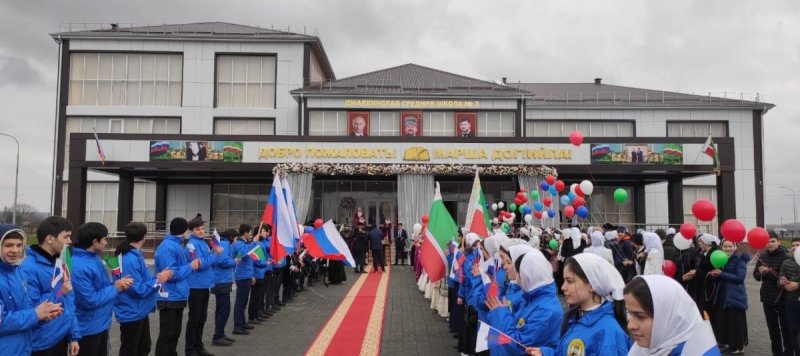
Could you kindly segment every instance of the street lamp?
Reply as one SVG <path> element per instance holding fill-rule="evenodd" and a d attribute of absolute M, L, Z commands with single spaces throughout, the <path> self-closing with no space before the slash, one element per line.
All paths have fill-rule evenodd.
<path fill-rule="evenodd" d="M 794 190 L 785 186 L 781 186 L 779 187 L 788 190 L 792 193 L 793 207 L 793 225 L 792 223 L 793 231 L 793 237 L 797 237 L 797 228 L 796 230 L 797 218 L 796 202 L 795 198 L 796 194 Z"/>
<path fill-rule="evenodd" d="M 17 146 L 16 159 L 16 166 L 15 181 L 14 196 L 12 216 L 12 224 L 16 226 L 17 199 L 18 195 L 18 188 L 19 166 L 19 154 L 20 150 L 19 146 L 19 142 L 16 137 L 12 136 L 12 135 L 0 132 L 0 136 L 6 136 L 12 138 L 15 142 Z"/>

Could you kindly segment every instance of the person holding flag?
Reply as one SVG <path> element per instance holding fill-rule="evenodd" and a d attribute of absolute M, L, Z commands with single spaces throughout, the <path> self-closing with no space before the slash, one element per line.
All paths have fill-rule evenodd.
<path fill-rule="evenodd" d="M 266 238 L 266 226 L 262 225 L 253 229 L 253 240 L 251 248 L 245 253 L 253 262 L 253 278 L 256 280 L 250 289 L 250 301 L 248 307 L 248 314 L 249 324 L 260 324 L 266 319 L 261 317 L 260 312 L 262 311 L 266 289 L 264 278 L 268 267 L 263 248 L 264 241 Z"/>
<path fill-rule="evenodd" d="M 476 336 L 478 324 L 478 319 L 477 314 L 473 307 L 468 306 L 466 302 L 469 298 L 473 289 L 473 279 L 470 278 L 471 270 L 481 258 L 477 246 L 480 240 L 477 234 L 471 232 L 466 234 L 465 239 L 465 248 L 464 253 L 465 257 L 459 268 L 462 270 L 462 278 L 458 290 L 456 304 L 464 307 L 463 317 L 459 337 L 458 350 L 463 353 L 472 353 L 475 348 Z"/>
<path fill-rule="evenodd" d="M 118 245 L 113 257 L 106 257 L 107 264 L 112 270 L 113 280 L 120 280 L 123 274 L 130 277 L 133 282 L 130 288 L 119 294 L 114 303 L 114 314 L 120 326 L 120 356 L 129 356 L 147 355 L 151 349 L 151 342 L 149 322 L 149 313 L 155 308 L 157 295 L 163 283 L 167 282 L 173 275 L 173 271 L 167 268 L 153 276 L 141 252 L 147 232 L 147 227 L 143 223 L 133 222 L 124 227 L 125 241 Z"/>
<path fill-rule="evenodd" d="M 213 249 L 218 247 L 222 249 L 222 253 L 215 259 L 213 267 L 214 279 L 214 285 L 211 290 L 215 297 L 215 331 L 212 340 L 212 345 L 219 346 L 230 346 L 236 341 L 225 334 L 225 326 L 228 321 L 231 309 L 230 300 L 230 295 L 232 291 L 233 277 L 233 271 L 236 264 L 235 256 L 231 246 L 231 240 L 236 238 L 238 234 L 236 230 L 232 229 L 225 230 L 221 236 L 215 227 L 211 237 L 210 244 Z"/>
<path fill-rule="evenodd" d="M 43 220 L 37 227 L 37 240 L 38 244 L 30 246 L 26 251 L 27 257 L 20 266 L 19 270 L 26 281 L 29 297 L 35 302 L 48 301 L 61 304 L 64 310 L 62 315 L 48 322 L 37 325 L 32 331 L 32 355 L 57 355 L 62 356 L 66 354 L 77 355 L 81 336 L 75 313 L 75 304 L 69 272 L 61 258 L 62 251 L 72 243 L 71 239 L 73 227 L 70 221 L 60 216 L 52 216 Z"/>
<path fill-rule="evenodd" d="M 274 304 L 274 300 L 273 296 L 276 285 L 274 277 L 274 266 L 275 264 L 272 256 L 270 252 L 272 235 L 271 234 L 269 228 L 267 228 L 266 238 L 261 241 L 261 246 L 263 250 L 265 259 L 267 266 L 264 276 L 265 291 L 263 295 L 262 311 L 259 314 L 262 319 L 265 319 L 273 315 L 276 311 L 272 308 Z"/>
<path fill-rule="evenodd" d="M 120 293 L 124 292 L 132 286 L 133 281 L 129 276 L 125 276 L 112 283 L 100 257 L 107 245 L 108 230 L 102 223 L 88 222 L 80 227 L 77 232 L 77 241 L 75 245 L 71 275 L 75 295 L 76 313 L 81 335 L 79 346 L 82 354 L 104 356 L 108 355 L 108 332 L 111 325 L 114 302 Z"/>
<path fill-rule="evenodd" d="M 233 279 L 236 280 L 236 298 L 233 304 L 233 335 L 248 335 L 253 326 L 247 324 L 245 317 L 245 312 L 250 295 L 250 289 L 255 282 L 253 275 L 253 260 L 246 254 L 253 246 L 250 240 L 252 226 L 242 223 L 239 227 L 239 235 L 235 242 L 231 245 L 231 252 L 236 258 L 236 266 L 233 271 Z"/>
<path fill-rule="evenodd" d="M 199 218 L 193 218 L 188 224 L 190 236 L 185 248 L 186 255 L 193 260 L 199 261 L 199 268 L 193 270 L 188 277 L 189 294 L 188 299 L 189 313 L 186 328 L 185 350 L 187 355 L 212 355 L 205 348 L 202 340 L 203 328 L 207 319 L 207 313 L 210 296 L 210 288 L 214 286 L 213 265 L 217 257 L 224 251 L 218 246 L 212 250 L 203 238 L 205 234 L 204 222 Z"/>

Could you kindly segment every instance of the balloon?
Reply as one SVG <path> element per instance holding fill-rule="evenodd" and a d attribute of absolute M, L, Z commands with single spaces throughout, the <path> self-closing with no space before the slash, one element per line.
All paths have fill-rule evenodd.
<path fill-rule="evenodd" d="M 576 130 L 571 133 L 570 132 L 569 139 L 570 143 L 578 148 L 583 142 L 584 137 L 583 137 L 582 133 Z"/>
<path fill-rule="evenodd" d="M 617 203 L 625 203 L 628 199 L 628 194 L 626 190 L 622 188 L 617 188 L 614 192 L 614 198 Z"/>
<path fill-rule="evenodd" d="M 551 239 L 548 244 L 548 247 L 552 250 L 556 250 L 558 247 L 558 243 L 555 239 Z"/>
<path fill-rule="evenodd" d="M 688 239 L 680 233 L 677 233 L 673 238 L 673 242 L 675 246 L 678 250 L 685 250 L 691 247 L 692 243 L 691 238 Z"/>
<path fill-rule="evenodd" d="M 754 248 L 758 250 L 762 249 L 767 246 L 769 240 L 769 236 L 768 232 L 764 229 L 760 227 L 756 227 L 749 230 L 747 234 L 747 239 L 749 244 Z"/>
<path fill-rule="evenodd" d="M 541 219 L 542 217 L 542 212 L 540 211 L 534 211 L 534 215 L 537 219 Z"/>
<path fill-rule="evenodd" d="M 529 191 L 525 188 L 523 187 L 519 189 L 521 190 L 519 191 L 524 192 L 522 193 Z"/>
<path fill-rule="evenodd" d="M 524 217 L 524 221 L 529 224 L 530 224 L 533 218 L 534 217 L 530 214 L 526 214 Z"/>
<path fill-rule="evenodd" d="M 690 239 L 696 235 L 697 231 L 696 227 L 694 224 L 690 223 L 685 223 L 681 225 L 679 230 L 681 235 L 686 239 Z"/>
<path fill-rule="evenodd" d="M 556 196 L 558 193 L 557 188 L 556 190 L 555 186 L 550 186 L 549 191 L 549 192 L 552 196 Z"/>
<path fill-rule="evenodd" d="M 510 213 L 509 216 L 510 220 L 515 220 L 516 218 L 516 213 Z"/>
<path fill-rule="evenodd" d="M 518 210 L 517 211 L 524 214 L 525 213 L 525 209 L 527 209 L 527 205 L 526 207 L 523 203 L 523 205 L 518 206 Z"/>
<path fill-rule="evenodd" d="M 304 228 L 304 232 L 307 233 L 312 233 L 314 230 L 315 229 L 309 226 L 307 226 Z"/>
<path fill-rule="evenodd" d="M 567 218 L 571 218 L 573 217 L 575 213 L 575 209 L 573 206 L 569 205 L 568 205 L 564 207 L 564 213 Z"/>
<path fill-rule="evenodd" d="M 663 265 L 662 266 L 662 270 L 665 275 L 673 278 L 677 270 L 677 267 L 673 261 L 669 260 L 665 260 Z"/>
<path fill-rule="evenodd" d="M 324 224 L 324 223 L 322 219 L 316 219 L 314 222 L 314 227 L 318 229 L 319 228 Z"/>
<path fill-rule="evenodd" d="M 429 221 L 429 217 L 428 215 L 424 215 L 421 217 L 421 221 L 425 224 L 427 224 Z"/>
<path fill-rule="evenodd" d="M 517 210 L 517 205 L 516 203 L 513 203 L 509 204 L 509 209 L 510 211 L 514 211 Z"/>
<path fill-rule="evenodd" d="M 515 198 L 513 201 L 515 205 L 519 205 L 523 203 L 522 202 L 521 199 Z M 513 208 L 510 209 L 514 210 Z"/>
<path fill-rule="evenodd" d="M 491 209 L 494 211 L 496 211 L 498 208 L 498 204 L 496 203 L 492 203 L 491 205 Z"/>
<path fill-rule="evenodd" d="M 565 183 L 561 180 L 559 180 L 555 182 L 555 186 L 557 191 L 559 192 L 563 191 L 565 187 Z"/>
<path fill-rule="evenodd" d="M 585 206 L 581 206 L 577 208 L 576 212 L 579 217 L 585 219 L 589 217 L 589 211 L 587 207 Z"/>
<path fill-rule="evenodd" d="M 422 225 L 418 223 L 415 223 L 413 226 L 413 230 L 412 230 L 415 234 L 419 234 L 422 230 Z"/>
<path fill-rule="evenodd" d="M 552 208 L 550 209 L 548 209 L 547 213 L 548 217 L 552 218 L 555 217 L 556 213 Z"/>
<path fill-rule="evenodd" d="M 588 180 L 583 180 L 580 184 L 581 191 L 586 195 L 591 195 L 593 192 L 594 186 L 592 182 Z"/>
<path fill-rule="evenodd" d="M 549 189 L 549 185 L 548 183 L 543 181 L 543 182 L 540 183 L 540 188 L 541 186 L 542 191 L 548 191 Z"/>
<path fill-rule="evenodd" d="M 534 200 L 538 200 L 539 198 L 539 192 L 535 190 L 531 192 L 531 198 Z"/>
<path fill-rule="evenodd" d="M 575 194 L 576 188 L 577 190 L 578 184 L 576 183 L 574 183 L 570 185 L 570 192 L 574 194 Z"/>
<path fill-rule="evenodd" d="M 586 202 L 584 198 L 583 197 L 577 196 L 573 201 L 573 205 L 577 207 L 584 206 L 585 206 Z"/>
<path fill-rule="evenodd" d="M 552 203 L 552 199 L 549 197 L 545 197 L 542 201 L 546 207 L 550 207 Z"/>
<path fill-rule="evenodd" d="M 516 194 L 516 198 L 520 199 L 521 200 L 523 199 L 525 194 L 521 192 L 519 192 Z"/>
<path fill-rule="evenodd" d="M 574 192 L 570 192 L 566 195 L 569 197 L 570 201 L 573 201 L 577 196 Z"/>
<path fill-rule="evenodd" d="M 503 209 L 505 205 L 505 203 L 501 201 L 502 202 L 498 202 L 497 204 L 499 209 Z"/>
<path fill-rule="evenodd" d="M 497 224 L 499 221 L 497 217 L 496 217 L 492 219 L 492 222 L 495 224 Z"/>
<path fill-rule="evenodd" d="M 570 202 L 570 198 L 566 195 L 562 195 L 560 198 L 560 203 L 563 205 L 569 205 Z"/>
<path fill-rule="evenodd" d="M 528 199 L 527 195 L 523 195 L 521 199 L 521 201 L 523 204 L 528 202 L 529 199 Z"/>
<path fill-rule="evenodd" d="M 716 208 L 714 204 L 710 201 L 706 199 L 699 199 L 693 203 L 691 209 L 693 214 L 698 220 L 703 221 L 712 221 L 716 215 Z"/>
<path fill-rule="evenodd" d="M 712 252 L 710 256 L 710 260 L 712 265 L 716 268 L 723 268 L 727 263 L 729 258 L 727 254 L 724 252 L 720 250 L 715 250 L 717 251 Z"/>
<path fill-rule="evenodd" d="M 729 219 L 724 221 L 720 227 L 720 231 L 724 239 L 737 243 L 743 241 L 746 234 L 746 229 L 743 223 L 737 220 L 733 219 Z"/>
<path fill-rule="evenodd" d="M 585 194 L 582 190 L 580 184 L 577 184 L 575 188 L 575 194 L 578 196 L 585 196 Z"/>
<path fill-rule="evenodd" d="M 510 231 L 510 227 L 508 223 L 503 223 L 502 227 L 501 227 L 503 232 L 508 233 Z"/>
<path fill-rule="evenodd" d="M 546 183 L 547 181 L 548 185 L 552 185 L 554 184 L 556 180 L 554 176 L 552 175 L 547 175 L 546 178 Z"/>
<path fill-rule="evenodd" d="M 534 202 L 534 210 L 538 211 L 539 212 L 543 210 L 543 205 L 541 201 L 538 201 Z"/>
<path fill-rule="evenodd" d="M 526 214 L 531 214 L 531 210 L 532 211 L 530 207 L 529 206 L 525 206 L 523 213 Z"/>

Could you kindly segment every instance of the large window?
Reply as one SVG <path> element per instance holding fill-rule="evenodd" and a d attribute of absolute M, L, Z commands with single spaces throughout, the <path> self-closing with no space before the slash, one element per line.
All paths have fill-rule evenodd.
<path fill-rule="evenodd" d="M 399 136 L 399 112 L 370 112 L 370 119 L 369 132 L 370 136 Z"/>
<path fill-rule="evenodd" d="M 142 222 L 155 222 L 156 191 L 156 183 L 148 182 L 135 182 L 134 185 L 133 208 L 133 221 Z"/>
<path fill-rule="evenodd" d="M 683 200 L 684 222 L 688 222 L 696 224 L 698 228 L 698 232 L 706 232 L 714 234 L 717 233 L 718 220 L 716 216 L 711 222 L 706 222 L 698 221 L 691 211 L 691 207 L 694 202 L 701 198 L 708 199 L 716 205 L 717 203 L 717 191 L 715 186 L 683 186 Z"/>
<path fill-rule="evenodd" d="M 65 148 L 65 162 L 68 161 L 70 144 L 70 133 L 117 133 L 162 134 L 180 134 L 180 119 L 176 118 L 136 118 L 126 117 L 122 118 L 104 117 L 67 117 Z"/>
<path fill-rule="evenodd" d="M 584 136 L 591 137 L 635 137 L 634 121 L 609 121 L 577 120 L 556 120 L 552 121 L 544 120 L 526 120 L 526 137 L 565 137 L 575 130 L 582 132 Z"/>
<path fill-rule="evenodd" d="M 216 61 L 216 107 L 257 108 L 275 108 L 276 61 L 276 56 L 247 56 L 219 55 Z"/>
<path fill-rule="evenodd" d="M 86 184 L 86 221 L 97 222 L 102 223 L 112 231 L 116 230 L 117 224 L 118 192 L 118 183 L 114 182 L 108 183 L 90 182 Z"/>
<path fill-rule="evenodd" d="M 212 213 L 215 225 L 221 229 L 229 227 L 238 227 L 241 223 L 252 224 L 258 221 L 262 214 L 266 203 L 269 197 L 271 186 L 270 184 L 214 184 L 213 189 L 213 209 Z"/>
<path fill-rule="evenodd" d="M 424 122 L 423 129 L 423 136 L 440 136 L 453 137 L 455 128 L 454 121 L 455 120 L 453 112 L 423 112 L 423 118 Z"/>
<path fill-rule="evenodd" d="M 511 137 L 515 136 L 515 114 L 511 112 L 478 112 L 478 127 L 477 134 L 481 137 Z"/>
<path fill-rule="evenodd" d="M 726 122 L 722 121 L 710 122 L 667 122 L 667 137 L 706 137 L 710 136 L 719 137 L 728 137 Z"/>
<path fill-rule="evenodd" d="M 182 54 L 100 53 L 72 53 L 70 61 L 69 105 L 106 106 L 181 106 L 182 94 Z"/>
<path fill-rule="evenodd" d="M 341 111 L 309 111 L 309 136 L 346 136 L 348 124 L 347 112 Z"/>
<path fill-rule="evenodd" d="M 274 119 L 216 119 L 214 123 L 214 133 L 226 135 L 229 134 L 254 135 L 275 135 L 275 123 Z"/>

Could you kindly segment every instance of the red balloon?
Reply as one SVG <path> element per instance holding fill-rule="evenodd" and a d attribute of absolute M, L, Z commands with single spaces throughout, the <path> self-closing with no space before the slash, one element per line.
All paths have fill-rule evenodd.
<path fill-rule="evenodd" d="M 580 187 L 580 184 L 577 184 L 575 187 L 575 194 L 580 197 L 584 197 L 585 195 L 582 191 Z"/>
<path fill-rule="evenodd" d="M 577 131 L 573 131 L 569 136 L 569 142 L 575 146 L 580 146 L 583 142 L 584 137 L 583 136 L 581 132 Z"/>
<path fill-rule="evenodd" d="M 523 204 L 527 203 L 529 199 L 528 199 L 527 195 L 523 195 L 521 200 Z"/>
<path fill-rule="evenodd" d="M 516 198 L 522 200 L 525 195 L 523 192 L 519 192 L 516 194 Z"/>
<path fill-rule="evenodd" d="M 585 205 L 586 203 L 584 198 L 580 196 L 576 196 L 574 200 L 573 199 L 573 204 L 575 207 L 579 207 Z"/>
<path fill-rule="evenodd" d="M 543 203 L 546 207 L 550 207 L 552 202 L 552 199 L 550 197 L 546 197 L 543 199 Z"/>
<path fill-rule="evenodd" d="M 549 185 L 553 185 L 555 182 L 555 177 L 552 175 L 547 175 L 546 177 L 546 181 L 548 184 Z"/>
<path fill-rule="evenodd" d="M 691 239 L 696 235 L 697 231 L 697 230 L 695 225 L 691 223 L 685 223 L 681 225 L 679 230 L 681 235 L 686 239 Z"/>
<path fill-rule="evenodd" d="M 428 215 L 423 215 L 421 218 L 421 222 L 422 220 L 423 224 L 427 224 L 429 220 L 429 216 Z"/>
<path fill-rule="evenodd" d="M 724 221 L 720 228 L 720 231 L 724 239 L 737 243 L 743 241 L 746 234 L 746 229 L 743 223 L 737 220 L 733 219 L 729 219 Z"/>
<path fill-rule="evenodd" d="M 324 223 L 322 219 L 316 219 L 314 222 L 314 227 L 316 228 L 320 228 Z"/>
<path fill-rule="evenodd" d="M 569 205 L 568 205 L 563 209 L 564 211 L 564 213 L 567 218 L 571 218 L 573 217 L 575 213 L 575 209 L 573 206 Z"/>
<path fill-rule="evenodd" d="M 763 228 L 759 227 L 756 227 L 749 230 L 747 234 L 748 243 L 754 248 L 758 250 L 762 249 L 767 246 L 769 239 L 769 235 L 767 231 Z"/>
<path fill-rule="evenodd" d="M 692 208 L 692 213 L 698 220 L 703 221 L 712 221 L 716 215 L 716 208 L 714 204 L 710 201 L 706 199 L 699 199 L 693 203 Z"/>
<path fill-rule="evenodd" d="M 669 260 L 665 260 L 662 266 L 662 270 L 664 274 L 670 277 L 674 277 L 675 274 L 677 270 L 677 267 L 673 261 Z"/>
<path fill-rule="evenodd" d="M 522 202 L 520 198 L 515 198 L 514 200 L 514 204 L 519 205 L 523 204 L 522 203 Z"/>
<path fill-rule="evenodd" d="M 534 211 L 534 215 L 537 219 L 541 219 L 542 217 L 542 212 L 540 211 Z"/>
<path fill-rule="evenodd" d="M 565 183 L 561 180 L 559 180 L 555 182 L 555 186 L 557 191 L 559 192 L 563 191 L 565 187 Z"/>

